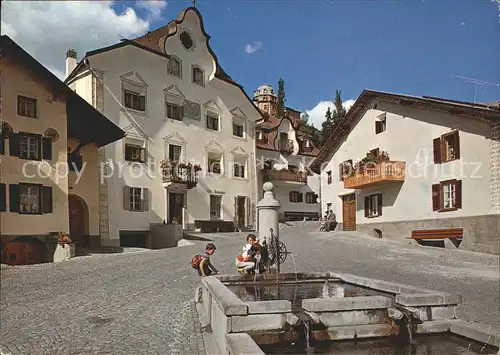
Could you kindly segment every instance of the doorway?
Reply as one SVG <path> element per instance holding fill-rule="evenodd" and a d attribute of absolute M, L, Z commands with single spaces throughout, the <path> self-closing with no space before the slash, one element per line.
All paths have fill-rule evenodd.
<path fill-rule="evenodd" d="M 246 225 L 246 204 L 247 197 L 242 196 L 238 196 L 237 199 L 237 214 L 236 212 L 237 218 L 237 226 L 240 227 L 245 227 Z"/>
<path fill-rule="evenodd" d="M 31 237 L 20 237 L 4 245 L 2 258 L 3 262 L 9 265 L 26 265 L 42 263 L 47 260 L 47 247 L 41 240 Z"/>
<path fill-rule="evenodd" d="M 184 197 L 184 193 L 168 193 L 168 205 L 169 213 L 168 215 L 170 224 L 178 224 L 183 225 L 183 219 Z"/>
<path fill-rule="evenodd" d="M 350 194 L 342 197 L 343 203 L 343 231 L 356 231 L 356 201 L 355 194 Z"/>
<path fill-rule="evenodd" d="M 87 206 L 84 200 L 78 196 L 74 195 L 69 195 L 68 198 L 69 227 L 70 236 L 73 242 L 75 242 L 77 247 L 88 247 L 88 211 Z"/>

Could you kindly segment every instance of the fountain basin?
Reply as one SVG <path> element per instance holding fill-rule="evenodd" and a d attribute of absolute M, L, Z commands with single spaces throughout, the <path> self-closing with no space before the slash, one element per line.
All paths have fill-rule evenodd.
<path fill-rule="evenodd" d="M 265 354 L 258 345 L 269 346 L 284 343 L 295 343 L 304 340 L 304 325 L 306 325 L 307 341 L 330 341 L 358 340 L 362 338 L 396 338 L 406 332 L 412 334 L 452 333 L 498 347 L 498 332 L 482 325 L 457 320 L 455 307 L 463 301 L 461 296 L 347 274 L 328 272 L 324 273 L 268 274 L 255 276 L 231 275 L 212 276 L 204 278 L 195 296 L 198 311 L 202 325 L 207 326 L 208 334 L 213 340 L 214 352 L 218 354 Z M 404 319 L 411 319 L 407 326 L 401 327 Z"/>

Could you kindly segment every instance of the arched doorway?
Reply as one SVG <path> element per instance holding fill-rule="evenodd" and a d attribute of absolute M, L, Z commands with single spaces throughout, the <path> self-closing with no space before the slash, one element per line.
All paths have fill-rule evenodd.
<path fill-rule="evenodd" d="M 3 262 L 9 265 L 23 265 L 43 263 L 47 261 L 47 247 L 39 238 L 21 236 L 5 244 L 2 255 Z"/>
<path fill-rule="evenodd" d="M 88 238 L 89 228 L 88 209 L 87 205 L 84 200 L 80 197 L 76 195 L 71 194 L 68 196 L 69 222 L 70 226 L 69 230 L 71 239 L 75 242 L 77 248 L 88 247 L 89 242 Z"/>

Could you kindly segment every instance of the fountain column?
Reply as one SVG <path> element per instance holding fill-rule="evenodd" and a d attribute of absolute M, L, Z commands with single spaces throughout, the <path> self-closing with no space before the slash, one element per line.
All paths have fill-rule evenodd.
<path fill-rule="evenodd" d="M 279 201 L 274 198 L 273 185 L 270 181 L 263 184 L 264 195 L 262 199 L 257 203 L 258 219 L 258 227 L 257 229 L 260 242 L 266 241 L 267 244 L 270 239 L 270 229 L 272 228 L 275 236 L 279 237 L 279 224 L 278 211 L 281 206 Z"/>

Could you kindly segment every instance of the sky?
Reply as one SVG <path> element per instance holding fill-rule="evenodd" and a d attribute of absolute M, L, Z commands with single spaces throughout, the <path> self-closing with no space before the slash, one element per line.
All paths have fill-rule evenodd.
<path fill-rule="evenodd" d="M 286 105 L 307 113 L 315 126 L 320 127 L 327 107 L 331 105 L 337 89 L 341 90 L 345 106 L 349 107 L 364 89 L 378 90 L 420 96 L 432 96 L 474 102 L 488 102 L 500 100 L 500 0 L 327 0 L 197 0 L 196 6 L 202 14 L 206 31 L 211 37 L 210 44 L 225 71 L 250 94 L 261 84 L 270 83 L 276 90 L 279 77 L 285 79 Z M 80 58 L 85 52 L 116 43 L 122 38 L 133 38 L 164 25 L 176 17 L 183 9 L 192 5 L 192 1 L 41 1 L 3 1 L 2 2 L 1 33 L 8 35 L 60 78 L 64 77 L 66 50 L 75 48 Z M 478 80 L 489 84 L 476 84 L 456 76 Z"/>

